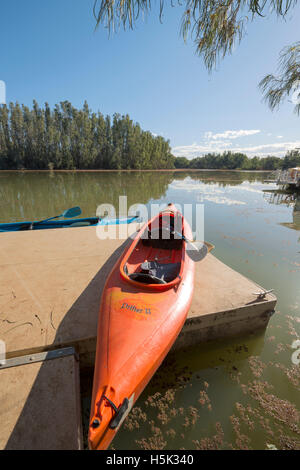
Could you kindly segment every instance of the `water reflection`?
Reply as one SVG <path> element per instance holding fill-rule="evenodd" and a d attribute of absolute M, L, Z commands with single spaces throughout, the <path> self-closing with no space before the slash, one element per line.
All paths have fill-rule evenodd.
<path fill-rule="evenodd" d="M 104 173 L 91 172 L 69 173 L 45 173 L 33 172 L 35 173 L 5 173 L 0 179 L 0 222 L 10 222 L 42 219 L 60 213 L 66 208 L 79 205 L 84 217 L 95 216 L 97 206 L 103 203 L 111 204 L 117 208 L 119 204 L 119 195 L 127 195 L 128 207 L 135 203 L 147 203 L 150 198 L 159 199 L 163 197 L 172 179 L 172 174 L 161 172 L 154 175 L 147 173 L 112 173 L 108 172 Z"/>
<path fill-rule="evenodd" d="M 293 192 L 285 190 L 264 190 L 265 199 L 271 204 L 282 205 L 289 207 L 293 207 L 292 218 L 293 216 L 293 222 L 286 222 L 280 223 L 280 225 L 296 230 L 300 230 L 300 192 Z"/>
<path fill-rule="evenodd" d="M 70 207 L 79 205 L 82 209 L 83 217 L 95 216 L 97 206 L 103 203 L 111 204 L 117 208 L 119 203 L 119 195 L 127 195 L 128 207 L 137 203 L 146 204 L 150 201 L 164 200 L 168 189 L 171 184 L 177 184 L 178 189 L 185 190 L 187 184 L 206 185 L 213 189 L 216 184 L 221 188 L 236 186 L 246 183 L 262 182 L 265 176 L 259 173 L 207 171 L 191 172 L 184 171 L 136 172 L 41 172 L 0 172 L 0 222 L 12 222 L 28 220 L 38 220 L 58 214 Z"/>
<path fill-rule="evenodd" d="M 174 179 L 181 180 L 189 177 L 190 179 L 199 181 L 209 185 L 210 184 L 216 184 L 216 181 L 220 187 L 233 186 L 240 185 L 243 183 L 263 183 L 266 177 L 265 173 L 258 172 L 236 171 L 238 172 L 230 171 L 224 171 L 200 170 L 198 171 L 186 171 L 174 172 L 173 175 Z"/>

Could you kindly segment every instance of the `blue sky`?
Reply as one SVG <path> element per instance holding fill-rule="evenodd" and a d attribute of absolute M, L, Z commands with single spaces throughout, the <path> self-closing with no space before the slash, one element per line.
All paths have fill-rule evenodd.
<path fill-rule="evenodd" d="M 244 151 L 250 156 L 271 154 L 283 156 L 286 150 L 300 146 L 299 119 L 293 112 L 293 105 L 287 101 L 277 112 L 271 112 L 263 101 L 257 84 L 265 74 L 276 71 L 278 55 L 282 47 L 300 40 L 300 8 L 296 7 L 283 22 L 274 16 L 257 20 L 248 26 L 247 34 L 232 55 L 223 60 L 212 74 L 207 73 L 201 58 L 195 55 L 193 44 L 189 41 L 185 44 L 179 34 L 182 7 L 166 8 L 163 23 L 158 22 L 157 8 L 145 21 L 139 20 L 137 28 L 133 31 L 121 31 L 109 38 L 107 32 L 101 25 L 95 33 L 95 21 L 92 14 L 93 0 L 18 0 L 1 2 L 1 48 L 0 79 L 6 83 L 6 101 L 16 101 L 30 106 L 35 98 L 41 106 L 46 101 L 51 105 L 63 100 L 70 100 L 74 106 L 80 107 L 86 99 L 92 110 L 100 111 L 104 114 L 127 113 L 145 129 L 169 139 L 175 155 L 194 157 L 209 151 L 235 150 Z"/>

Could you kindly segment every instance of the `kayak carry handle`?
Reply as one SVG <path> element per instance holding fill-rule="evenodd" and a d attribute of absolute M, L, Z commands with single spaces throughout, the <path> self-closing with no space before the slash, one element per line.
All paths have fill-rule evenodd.
<path fill-rule="evenodd" d="M 112 429 L 116 429 L 120 423 L 129 406 L 129 402 L 128 398 L 124 398 L 123 402 L 119 407 L 115 415 L 111 421 L 109 425 L 109 428 Z"/>

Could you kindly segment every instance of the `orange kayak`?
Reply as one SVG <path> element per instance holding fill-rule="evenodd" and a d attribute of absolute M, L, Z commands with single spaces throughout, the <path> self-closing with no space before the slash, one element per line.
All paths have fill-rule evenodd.
<path fill-rule="evenodd" d="M 194 263 L 186 251 L 186 244 L 181 237 L 192 238 L 191 228 L 174 205 L 169 204 L 166 209 L 152 219 L 138 232 L 130 246 L 125 251 L 110 273 L 103 291 L 99 315 L 97 344 L 89 432 L 89 449 L 106 450 L 135 402 L 169 351 L 181 330 L 186 318 L 191 303 L 194 285 Z"/>

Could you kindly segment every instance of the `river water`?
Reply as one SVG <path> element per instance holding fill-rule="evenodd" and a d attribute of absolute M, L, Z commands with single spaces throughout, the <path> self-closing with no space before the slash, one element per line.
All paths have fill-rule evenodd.
<path fill-rule="evenodd" d="M 19 173 L 0 172 L 0 222 L 12 222 L 22 220 L 38 220 L 59 214 L 69 207 L 80 205 L 84 217 L 94 216 L 100 203 L 109 203 L 118 209 L 119 195 L 127 196 L 127 204 L 161 204 L 171 202 L 182 204 L 204 204 L 204 238 L 215 245 L 214 255 L 231 267 L 266 288 L 273 288 L 278 299 L 276 310 L 265 332 L 245 337 L 208 343 L 169 355 L 142 394 L 110 447 L 116 449 L 261 449 L 271 448 L 286 449 L 300 448 L 299 409 L 300 368 L 297 351 L 300 345 L 300 298 L 300 195 L 276 190 L 275 184 L 265 184 L 266 173 L 215 171 L 179 172 L 164 171 L 160 172 L 103 172 L 45 173 L 41 172 Z M 88 419 L 92 374 L 83 377 L 83 404 L 85 430 Z"/>

